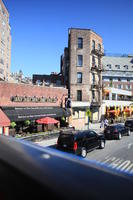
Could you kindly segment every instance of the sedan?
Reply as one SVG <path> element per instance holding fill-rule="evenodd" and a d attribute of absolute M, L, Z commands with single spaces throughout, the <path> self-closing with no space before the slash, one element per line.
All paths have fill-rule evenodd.
<path fill-rule="evenodd" d="M 126 127 L 130 128 L 131 131 L 133 131 L 133 118 L 132 120 L 130 119 L 128 120 L 126 120 L 125 125 Z"/>
<path fill-rule="evenodd" d="M 130 134 L 130 129 L 129 128 L 124 126 L 125 125 L 120 124 L 117 124 L 108 126 L 107 127 L 104 131 L 105 138 L 110 139 L 119 139 L 119 141 L 122 137 L 123 136 L 125 135 L 130 136 L 131 132 Z"/>

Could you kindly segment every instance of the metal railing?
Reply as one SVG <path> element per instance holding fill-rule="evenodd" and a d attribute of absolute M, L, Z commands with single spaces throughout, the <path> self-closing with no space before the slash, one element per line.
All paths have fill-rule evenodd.
<path fill-rule="evenodd" d="M 43 148 L 26 141 L 22 141 L 18 140 L 8 137 L 4 136 L 0 136 L 0 166 L 1 188 L 0 186 L 1 196 L 8 197 L 3 199 L 15 199 L 19 197 L 25 197 L 26 199 L 32 196 L 37 198 L 44 197 L 61 200 L 63 199 L 67 200 L 74 199 L 79 200 L 83 199 L 86 200 L 91 199 L 95 200 L 102 199 L 106 199 L 110 200 L 115 199 L 124 199 L 133 200 L 132 184 L 133 186 L 133 177 L 127 173 L 123 173 L 112 169 L 103 164 L 98 163 L 94 161 L 89 161 L 73 155 L 61 152 L 57 150 L 53 150 L 49 148 Z M 110 188 L 113 192 L 110 192 Z"/>

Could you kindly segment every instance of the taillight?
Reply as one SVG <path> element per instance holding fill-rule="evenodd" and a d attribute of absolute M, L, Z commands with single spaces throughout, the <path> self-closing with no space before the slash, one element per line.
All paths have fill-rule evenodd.
<path fill-rule="evenodd" d="M 75 143 L 74 141 L 74 148 L 73 146 L 74 151 L 76 151 L 78 146 L 76 141 Z"/>

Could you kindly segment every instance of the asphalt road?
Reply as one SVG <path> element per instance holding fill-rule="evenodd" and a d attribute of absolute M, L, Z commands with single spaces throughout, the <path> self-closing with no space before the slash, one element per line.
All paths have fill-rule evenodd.
<path fill-rule="evenodd" d="M 133 174 L 133 134 L 132 132 L 130 136 L 125 136 L 120 140 L 107 140 L 106 142 L 105 149 L 97 149 L 92 151 L 88 153 L 86 158 L 85 159 L 93 160 L 101 163 L 105 163 L 105 164 L 110 166 L 115 169 L 119 170 Z M 55 148 L 56 146 L 57 138 L 53 138 L 55 139 L 41 141 L 36 143 L 37 144 L 44 147 L 48 147 Z"/>
<path fill-rule="evenodd" d="M 104 163 L 110 166 L 115 169 L 127 172 L 133 174 L 133 133 L 129 136 L 125 136 L 120 140 L 107 140 L 106 143 L 105 149 L 97 149 L 88 153 L 87 155 L 87 159 L 92 160 L 98 161 L 99 162 Z"/>

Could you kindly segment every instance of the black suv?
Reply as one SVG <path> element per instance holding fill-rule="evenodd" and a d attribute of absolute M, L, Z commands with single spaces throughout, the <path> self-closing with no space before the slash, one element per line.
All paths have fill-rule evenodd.
<path fill-rule="evenodd" d="M 57 141 L 57 149 L 63 150 L 65 151 L 69 151 L 74 153 L 78 155 L 81 155 L 82 157 L 86 157 L 88 151 L 92 150 L 99 147 L 99 148 L 103 149 L 105 146 L 105 139 L 103 135 L 99 135 L 93 131 L 92 130 L 88 130 L 86 131 L 71 131 L 63 133 L 64 132 L 60 132 L 60 134 Z"/>
<path fill-rule="evenodd" d="M 131 131 L 133 131 L 133 118 L 132 120 L 130 119 L 128 120 L 126 120 L 125 125 L 126 127 L 130 128 Z"/>
<path fill-rule="evenodd" d="M 124 135 L 130 136 L 130 129 L 129 128 L 124 126 L 125 125 L 119 124 L 115 124 L 113 125 L 107 126 L 104 131 L 105 138 L 110 139 L 122 139 L 120 138 Z"/>

